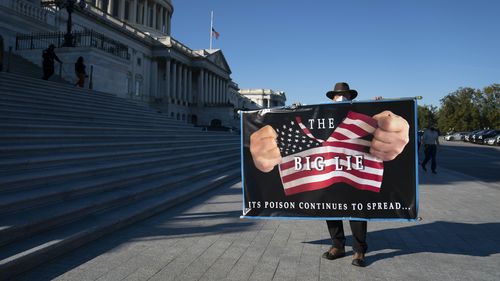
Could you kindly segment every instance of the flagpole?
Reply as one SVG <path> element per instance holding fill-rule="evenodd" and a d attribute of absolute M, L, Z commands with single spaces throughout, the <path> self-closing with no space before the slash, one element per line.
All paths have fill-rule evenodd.
<path fill-rule="evenodd" d="M 210 33 L 210 50 L 212 50 L 212 42 L 213 30 L 212 32 L 213 28 L 213 11 L 211 11 L 211 18 Z"/>

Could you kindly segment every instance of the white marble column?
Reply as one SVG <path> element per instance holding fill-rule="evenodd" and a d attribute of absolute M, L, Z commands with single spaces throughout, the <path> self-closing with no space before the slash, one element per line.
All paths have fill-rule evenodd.
<path fill-rule="evenodd" d="M 144 6 L 143 21 L 143 25 L 146 26 L 148 25 L 148 0 L 145 0 L 144 2 Z"/>
<path fill-rule="evenodd" d="M 228 81 L 225 81 L 224 86 L 224 94 L 225 102 L 227 102 L 229 97 L 228 92 Z"/>
<path fill-rule="evenodd" d="M 171 15 L 169 12 L 167 15 L 167 32 L 170 36 L 171 32 Z"/>
<path fill-rule="evenodd" d="M 170 95 L 171 82 L 171 70 L 170 72 L 171 62 L 167 57 L 165 65 L 166 77 L 165 82 L 166 84 L 165 91 L 166 98 L 170 104 L 170 100 L 171 94 Z"/>
<path fill-rule="evenodd" d="M 217 103 L 221 103 L 221 81 L 219 77 L 217 75 L 216 78 L 216 83 Z"/>
<path fill-rule="evenodd" d="M 211 102 L 209 96 L 210 89 L 209 86 L 210 85 L 209 80 L 209 75 L 208 71 L 205 71 L 204 80 L 205 84 L 204 82 L 204 102 L 208 104 Z"/>
<path fill-rule="evenodd" d="M 187 99 L 189 103 L 193 103 L 194 101 L 192 89 L 193 83 L 192 78 L 192 71 L 190 68 L 188 71 L 188 89 L 187 96 L 188 94 L 188 99 Z"/>
<path fill-rule="evenodd" d="M 113 4 L 114 1 L 110 0 L 108 2 L 107 13 L 112 15 L 113 8 L 114 4 L 113 6 L 114 2 Z"/>
<path fill-rule="evenodd" d="M 137 24 L 137 16 L 136 18 L 137 12 L 137 0 L 134 0 L 130 2 L 129 13 L 130 13 L 129 17 L 129 21 L 135 24 L 136 22 Z"/>
<path fill-rule="evenodd" d="M 177 63 L 174 61 L 172 61 L 172 89 L 170 94 L 170 98 L 173 99 L 177 98 L 176 97 L 176 93 L 177 87 L 176 89 L 177 81 Z"/>
<path fill-rule="evenodd" d="M 211 103 L 210 96 L 210 77 L 208 71 L 206 71 L 205 74 L 205 89 L 204 94 L 205 98 L 204 99 L 207 104 Z"/>
<path fill-rule="evenodd" d="M 182 100 L 183 102 L 187 102 L 187 68 L 188 67 L 184 66 L 182 75 L 183 81 L 182 86 L 183 84 L 182 95 Z"/>
<path fill-rule="evenodd" d="M 118 16 L 123 22 L 125 18 L 125 9 L 126 1 L 122 1 L 118 2 L 119 4 L 119 14 Z M 129 11 L 130 13 L 130 8 Z"/>
<path fill-rule="evenodd" d="M 217 79 L 217 90 L 218 94 L 217 95 L 219 98 L 219 103 L 222 103 L 222 81 L 219 76 Z"/>
<path fill-rule="evenodd" d="M 203 99 L 205 103 L 210 103 L 209 97 L 208 95 L 209 89 L 208 84 L 209 86 L 208 77 L 208 71 L 205 71 L 204 74 L 204 84 Z"/>
<path fill-rule="evenodd" d="M 217 103 L 217 99 L 216 94 L 217 94 L 216 87 L 216 76 L 214 75 L 212 75 L 212 93 L 213 103 L 215 104 Z"/>
<path fill-rule="evenodd" d="M 158 84 L 158 63 L 153 58 L 150 65 L 151 69 L 150 78 L 150 96 L 156 97 L 158 96 L 157 92 Z"/>
<path fill-rule="evenodd" d="M 197 91 L 198 89 L 197 99 L 196 103 L 197 101 L 198 106 L 202 106 L 204 101 L 203 99 L 204 85 L 204 71 L 205 70 L 201 69 L 198 75 L 198 84 Z"/>
<path fill-rule="evenodd" d="M 157 10 L 157 4 L 155 1 L 153 4 L 152 10 L 153 8 L 153 13 L 152 28 L 155 29 L 156 29 L 156 24 L 157 16 L 156 18 Z"/>
<path fill-rule="evenodd" d="M 182 80 L 182 70 L 183 66 L 180 62 L 178 65 L 177 74 L 177 87 L 176 96 L 177 100 L 181 101 Z"/>
<path fill-rule="evenodd" d="M 219 103 L 218 98 L 218 89 L 217 91 L 218 83 L 218 79 L 216 75 L 214 73 L 214 101 L 217 105 L 218 101 Z"/>
<path fill-rule="evenodd" d="M 213 76 L 210 72 L 209 75 L 209 100 L 212 105 L 214 103 L 213 94 L 214 93 L 213 88 Z"/>

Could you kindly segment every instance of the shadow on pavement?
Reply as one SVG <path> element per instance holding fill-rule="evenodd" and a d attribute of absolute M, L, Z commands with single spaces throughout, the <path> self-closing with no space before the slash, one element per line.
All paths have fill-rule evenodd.
<path fill-rule="evenodd" d="M 53 263 L 43 264 L 19 276 L 23 280 L 52 280 L 65 273 L 109 251 L 125 246 L 129 243 L 140 241 L 148 241 L 190 237 L 241 232 L 247 230 L 256 223 L 249 220 L 243 221 L 238 218 L 241 214 L 240 210 L 206 212 L 201 210 L 197 212 L 195 207 L 208 201 L 212 204 L 222 204 L 229 203 L 234 204 L 234 198 L 227 200 L 223 195 L 236 196 L 241 194 L 241 188 L 229 188 L 225 187 L 213 190 L 197 198 L 167 210 L 150 218 L 122 229 L 117 232 L 106 235 L 69 253 L 55 259 Z M 32 276 L 37 270 L 47 266 L 51 266 L 51 272 L 43 275 Z M 212 200 L 214 196 L 218 196 L 216 200 Z"/>
<path fill-rule="evenodd" d="M 480 224 L 447 222 L 443 221 L 437 221 L 432 223 L 399 228 L 386 229 L 368 232 L 368 241 L 369 247 L 366 259 L 367 265 L 371 264 L 384 259 L 417 253 L 430 253 L 451 254 L 481 257 L 486 257 L 500 253 L 500 223 L 484 223 Z M 319 240 L 302 242 L 304 243 L 315 244 L 331 244 L 331 239 L 323 239 Z M 370 254 L 381 250 L 392 250 L 394 251 Z M 347 240 L 347 245 L 352 241 L 352 237 L 348 235 Z"/>

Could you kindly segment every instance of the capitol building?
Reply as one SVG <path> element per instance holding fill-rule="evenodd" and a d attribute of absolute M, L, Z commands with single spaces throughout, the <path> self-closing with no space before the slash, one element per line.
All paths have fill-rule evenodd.
<path fill-rule="evenodd" d="M 270 90 L 240 90 L 238 85 L 231 77 L 231 68 L 221 49 L 192 49 L 171 36 L 172 27 L 171 22 L 174 11 L 174 0 L 61 0 L 57 1 L 35 0 L 0 0 L 0 34 L 3 38 L 4 54 L 4 66 L 10 54 L 18 55 L 41 67 L 41 51 L 51 44 L 56 46 L 56 54 L 64 64 L 56 64 L 55 73 L 60 75 L 64 80 L 75 83 L 74 64 L 79 56 L 84 57 L 89 77 L 85 86 L 97 91 L 106 92 L 147 104 L 159 112 L 175 119 L 200 126 L 216 126 L 239 127 L 239 118 L 238 111 L 285 105 L 286 98 L 284 93 Z M 72 38 L 69 44 L 65 37 L 68 28 L 68 21 L 71 21 Z M 68 4 L 72 7 L 72 13 L 68 14 Z"/>

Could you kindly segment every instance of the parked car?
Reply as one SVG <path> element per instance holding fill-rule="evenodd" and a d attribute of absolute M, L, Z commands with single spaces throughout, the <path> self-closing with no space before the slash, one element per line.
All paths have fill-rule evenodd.
<path fill-rule="evenodd" d="M 490 137 L 492 138 L 488 138 L 484 140 L 484 143 L 490 145 L 495 145 L 496 143 L 497 137 Z"/>
<path fill-rule="evenodd" d="M 464 140 L 465 135 L 470 133 L 468 132 L 456 132 L 458 133 L 449 134 L 444 137 L 446 139 L 444 140 L 451 141 Z"/>
<path fill-rule="evenodd" d="M 470 137 L 469 141 L 475 143 L 477 142 L 479 135 L 480 135 L 490 130 L 481 130 L 475 133 L 471 136 Z"/>
<path fill-rule="evenodd" d="M 473 135 L 479 132 L 480 131 L 482 130 L 476 130 L 474 131 L 473 131 L 469 133 L 464 136 L 464 141 L 471 142 L 472 136 Z"/>
<path fill-rule="evenodd" d="M 476 143 L 484 143 L 484 141 L 485 139 L 493 137 L 497 135 L 500 131 L 492 129 L 490 130 L 488 130 L 477 135 Z"/>
<path fill-rule="evenodd" d="M 500 145 L 500 133 L 495 136 L 490 138 L 485 139 L 484 142 L 485 144 L 492 145 Z"/>

